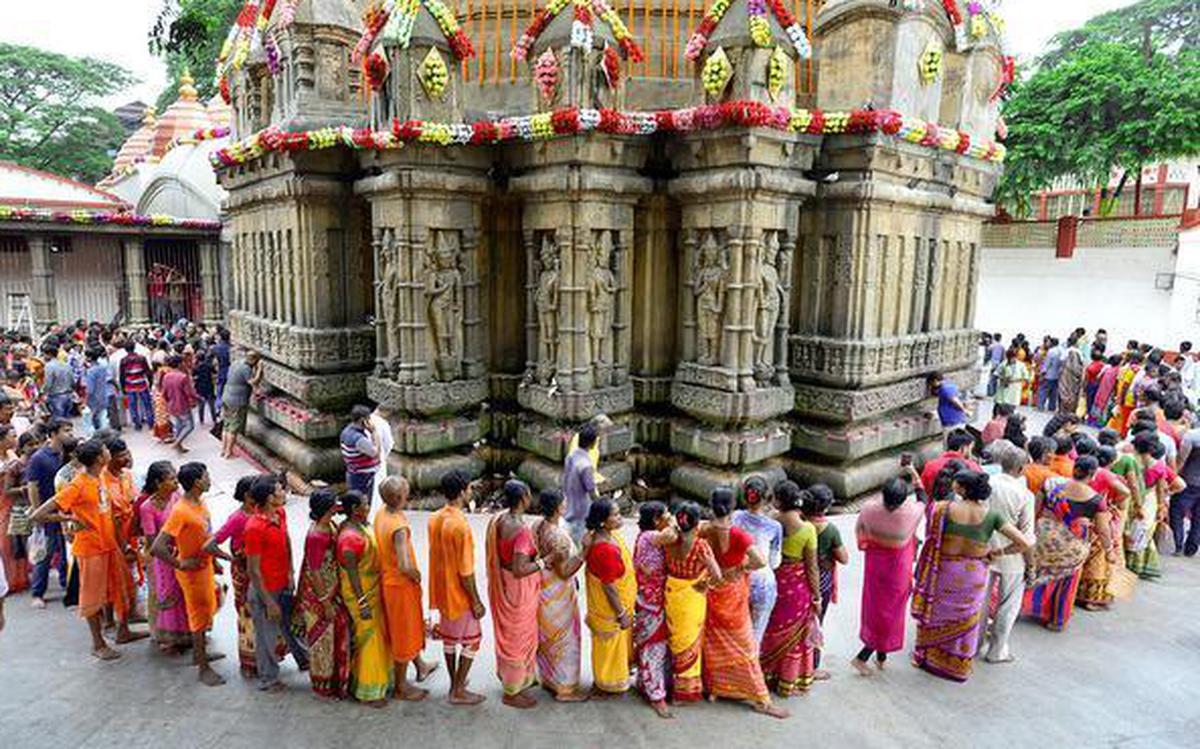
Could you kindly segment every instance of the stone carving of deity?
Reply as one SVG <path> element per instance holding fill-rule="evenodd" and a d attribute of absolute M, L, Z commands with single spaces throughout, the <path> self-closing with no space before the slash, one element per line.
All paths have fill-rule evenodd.
<path fill-rule="evenodd" d="M 702 365 L 717 365 L 720 352 L 721 330 L 726 288 L 726 270 L 722 250 L 718 245 L 713 232 L 707 232 L 699 248 L 699 259 L 694 281 L 694 294 L 696 298 L 697 333 L 697 362 Z"/>
<path fill-rule="evenodd" d="M 538 336 L 539 354 L 537 366 L 537 376 L 540 381 L 548 384 L 554 373 L 557 357 L 558 342 L 557 338 L 558 330 L 557 316 L 559 303 L 559 276 L 557 248 L 552 233 L 546 233 L 543 237 L 540 258 L 540 272 L 535 300 L 538 317 Z"/>
<path fill-rule="evenodd" d="M 437 231 L 435 235 L 434 247 L 431 258 L 433 268 L 426 287 L 428 299 L 428 321 L 434 342 L 436 368 L 439 379 L 447 381 L 457 378 L 461 371 L 463 351 L 463 299 L 462 276 L 458 266 L 459 245 L 457 231 Z"/>
<path fill-rule="evenodd" d="M 768 379 L 774 375 L 775 368 L 774 353 L 775 330 L 783 304 L 783 292 L 779 279 L 778 262 L 780 252 L 778 234 L 770 230 L 765 236 L 759 272 L 755 329 L 753 338 L 754 352 L 754 367 L 756 376 L 760 381 Z"/>
<path fill-rule="evenodd" d="M 617 286 L 615 277 L 610 268 L 610 264 L 613 250 L 611 232 L 606 230 L 600 233 L 594 252 L 594 262 L 588 285 L 589 335 L 592 359 L 597 370 L 597 380 L 604 380 L 611 364 L 610 349 L 608 345 L 612 332 L 613 314 Z"/>
<path fill-rule="evenodd" d="M 401 285 L 398 253 L 394 234 L 389 231 L 380 251 L 381 316 L 385 323 L 387 359 L 392 362 L 398 357 L 400 350 L 401 314 Z"/>

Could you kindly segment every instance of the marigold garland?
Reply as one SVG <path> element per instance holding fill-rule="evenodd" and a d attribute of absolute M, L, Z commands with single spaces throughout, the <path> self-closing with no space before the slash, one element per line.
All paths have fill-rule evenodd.
<path fill-rule="evenodd" d="M 543 99 L 548 102 L 553 100 L 559 80 L 559 65 L 558 60 L 552 49 L 547 48 L 538 58 L 534 66 L 534 82 Z"/>
<path fill-rule="evenodd" d="M 768 105 L 761 102 L 740 100 L 673 110 L 648 111 L 566 108 L 537 114 L 465 123 L 443 123 L 394 119 L 390 130 L 375 131 L 368 128 L 328 127 L 312 131 L 292 132 L 270 127 L 213 153 L 210 158 L 214 168 L 242 165 L 269 152 L 317 150 L 343 145 L 353 149 L 396 149 L 413 142 L 446 145 L 484 145 L 576 135 L 593 131 L 624 135 L 645 135 L 739 127 L 760 127 L 786 132 L 814 134 L 880 134 L 916 144 L 953 151 L 982 161 L 1003 162 L 1005 146 L 991 141 L 977 141 L 958 131 L 890 110 L 856 110 L 848 112 L 827 112 Z"/>
<path fill-rule="evenodd" d="M 436 47 L 431 46 L 428 52 L 422 61 L 418 74 L 419 79 L 426 93 L 431 99 L 439 100 L 444 96 L 449 78 L 449 73 L 447 65 Z"/>
<path fill-rule="evenodd" d="M 615 49 L 606 44 L 601 61 L 601 68 L 607 84 L 610 89 L 614 90 L 619 87 L 621 80 L 621 69 L 620 58 Z"/>
<path fill-rule="evenodd" d="M 263 49 L 269 71 L 273 76 L 279 74 L 281 67 L 281 57 L 277 43 L 273 35 L 267 32 L 267 27 L 276 6 L 277 0 L 264 0 L 261 5 L 255 0 L 248 0 L 239 12 L 222 45 L 216 63 L 217 72 L 216 82 L 224 100 L 228 103 L 228 77 L 230 73 L 240 70 L 255 49 L 259 47 Z M 285 1 L 288 12 L 294 15 L 294 2 Z"/>
<path fill-rule="evenodd" d="M 573 14 L 570 47 L 590 52 L 594 45 L 594 24 L 597 17 L 608 26 L 615 40 L 628 59 L 635 62 L 644 61 L 644 53 L 634 40 L 627 27 L 607 0 L 549 0 L 545 8 L 535 10 L 533 18 L 514 45 L 510 53 L 513 58 L 520 61 L 527 60 L 534 44 L 550 23 L 567 5 L 571 5 Z"/>
<path fill-rule="evenodd" d="M 417 14 L 423 6 L 434 19 L 447 41 L 454 56 L 461 61 L 475 57 L 475 50 L 469 38 L 460 26 L 454 13 L 442 0 L 377 0 L 367 6 L 362 15 L 364 29 L 352 52 L 352 61 L 357 63 L 364 58 L 386 28 L 386 38 L 401 48 L 409 48 Z"/>
<path fill-rule="evenodd" d="M 766 14 L 769 7 L 800 59 L 808 59 L 811 55 L 811 47 L 804 29 L 781 0 L 748 0 L 747 9 L 748 26 L 751 39 L 757 46 L 765 48 L 771 45 L 772 36 Z M 685 58 L 694 62 L 699 59 L 711 36 L 730 7 L 732 0 L 714 0 L 685 46 Z"/>
<path fill-rule="evenodd" d="M 776 99 L 782 90 L 786 79 L 786 68 L 787 56 L 780 47 L 776 45 L 768 61 L 767 74 L 767 87 L 768 93 L 772 100 Z"/>
<path fill-rule="evenodd" d="M 723 47 L 718 47 L 707 59 L 702 69 L 701 78 L 704 89 L 710 97 L 717 98 L 723 93 L 733 75 L 733 68 Z"/>
<path fill-rule="evenodd" d="M 164 214 L 143 215 L 130 212 L 77 210 L 71 211 L 53 211 L 48 209 L 7 206 L 0 205 L 0 221 L 15 221 L 88 225 L 139 226 L 172 227 L 207 230 L 220 230 L 221 222 L 199 219 L 180 219 Z"/>

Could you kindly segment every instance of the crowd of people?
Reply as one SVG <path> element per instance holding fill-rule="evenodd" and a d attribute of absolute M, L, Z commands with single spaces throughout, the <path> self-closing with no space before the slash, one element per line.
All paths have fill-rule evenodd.
<path fill-rule="evenodd" d="M 33 561 L 34 602 L 43 608 L 47 581 L 54 575 L 90 629 L 92 654 L 105 661 L 121 657 L 118 647 L 148 637 L 165 656 L 190 652 L 201 683 L 221 685 L 207 637 L 229 587 L 222 582 L 227 565 L 236 617 L 239 671 L 267 692 L 283 690 L 279 665 L 289 655 L 319 696 L 383 707 L 391 699 L 422 701 L 430 693 L 422 685 L 441 664 L 424 656 L 429 639 L 441 642 L 451 705 L 478 705 L 486 697 L 470 689 L 470 676 L 489 617 L 504 705 L 532 709 L 537 685 L 562 702 L 612 698 L 634 690 L 663 718 L 676 706 L 708 698 L 738 701 L 769 717 L 788 717 L 779 702 L 830 677 L 821 667 L 825 616 L 838 599 L 838 575 L 851 556 L 828 512 L 835 498 L 828 486 L 784 480 L 771 487 L 759 476 L 713 491 L 706 509 L 693 501 L 640 503 L 631 544 L 616 502 L 601 492 L 598 424 L 586 423 L 571 440 L 560 489 L 533 490 L 512 478 L 498 491 L 501 509 L 488 517 L 481 565 L 467 512 L 481 487 L 456 470 L 440 479 L 445 505 L 429 517 L 426 565 L 419 564 L 404 478 L 386 475 L 385 449 L 370 407 L 356 407 L 340 440 L 347 471 L 345 491 L 319 486 L 307 496 L 309 524 L 298 559 L 293 559 L 285 481 L 274 473 L 244 476 L 232 492 L 237 507 L 215 531 L 206 495 L 212 487 L 207 466 L 198 462 L 153 461 L 137 487 L 119 413 L 96 419 L 111 403 L 91 400 L 85 364 L 78 428 L 45 384 L 59 355 L 43 342 L 43 384 L 32 387 L 29 416 L 17 423 L 13 399 L 0 404 L 0 455 L 4 455 L 0 581 L 19 591 Z M 917 620 L 912 664 L 943 678 L 966 682 L 978 661 L 1013 661 L 1013 624 L 1023 615 L 1054 631 L 1066 630 L 1076 607 L 1100 612 L 1128 595 L 1137 582 L 1162 576 L 1160 546 L 1192 557 L 1200 541 L 1195 487 L 1200 490 L 1200 443 L 1183 377 L 1152 350 L 1125 387 L 1133 400 L 1121 423 L 1089 436 L 1079 413 L 1059 412 L 1033 437 L 1012 403 L 998 399 L 982 432 L 958 426 L 946 431 L 944 452 L 919 466 L 906 454 L 897 475 L 858 514 L 854 538 L 863 555 L 859 649 L 850 664 L 866 678 L 887 667 L 889 655 L 903 650 L 908 616 Z M 174 354 L 123 391 L 132 405 L 138 384 L 186 371 Z M 254 389 L 258 369 L 248 360 L 223 385 Z M 583 682 L 583 636 L 591 637 L 591 685 Z M 115 366 L 120 373 L 139 343 L 125 335 L 126 356 Z M 180 449 L 182 425 L 176 420 L 171 442 Z M 382 502 L 372 515 L 372 491 Z"/>

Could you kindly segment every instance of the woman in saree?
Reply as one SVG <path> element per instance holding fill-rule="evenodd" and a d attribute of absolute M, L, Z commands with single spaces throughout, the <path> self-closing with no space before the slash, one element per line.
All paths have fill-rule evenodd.
<path fill-rule="evenodd" d="M 997 370 L 997 380 L 998 386 L 995 398 L 995 403 L 1015 406 L 1020 405 L 1022 398 L 1022 391 L 1030 379 L 1027 368 L 1018 358 L 1019 348 L 1011 347 L 1006 351 L 1005 360 Z"/>
<path fill-rule="evenodd" d="M 673 512 L 679 536 L 666 549 L 667 582 L 665 592 L 665 605 L 668 634 L 668 645 L 672 656 L 673 678 L 672 702 L 679 703 L 700 701 L 703 695 L 703 632 L 707 614 L 707 587 L 721 578 L 721 571 L 707 541 L 698 535 L 701 512 L 699 505 L 694 502 L 683 502 Z"/>
<path fill-rule="evenodd" d="M 1089 423 L 1095 426 L 1101 427 L 1107 424 L 1111 418 L 1114 404 L 1114 397 L 1117 380 L 1120 370 L 1121 356 L 1114 354 L 1108 358 L 1099 375 L 1097 388 L 1089 413 Z"/>
<path fill-rule="evenodd" d="M 1093 564 L 1092 575 L 1099 578 L 1099 590 L 1106 591 L 1109 560 L 1113 554 L 1110 519 L 1106 500 L 1088 484 L 1098 465 L 1093 456 L 1083 456 L 1076 461 L 1072 478 L 1068 480 L 1051 479 L 1038 514 L 1035 565 L 1032 571 L 1033 581 L 1025 590 L 1022 614 L 1038 619 L 1048 630 L 1063 631 L 1070 622 L 1086 564 Z M 1101 557 L 1098 564 L 1092 560 L 1093 538 L 1098 538 Z"/>
<path fill-rule="evenodd" d="M 1153 430 L 1138 433 L 1133 440 L 1134 453 L 1131 460 L 1118 459 L 1124 466 L 1125 479 L 1136 481 L 1136 487 L 1126 520 L 1124 531 L 1126 568 L 1142 579 L 1153 579 L 1162 576 L 1161 559 L 1154 536 L 1157 522 L 1165 512 L 1167 499 L 1172 489 L 1172 484 L 1179 481 L 1162 460 L 1164 448 Z"/>
<path fill-rule="evenodd" d="M 538 616 L 543 563 L 538 559 L 532 531 L 524 521 L 524 514 L 532 501 L 530 489 L 524 482 L 513 479 L 504 484 L 501 496 L 501 504 L 507 511 L 494 516 L 489 524 L 486 535 L 486 556 L 488 572 L 488 589 L 496 646 L 497 672 L 504 691 L 503 702 L 511 707 L 526 709 L 536 706 L 536 700 L 526 692 L 537 684 Z"/>
<path fill-rule="evenodd" d="M 829 606 L 837 601 L 837 566 L 846 564 L 849 560 L 849 553 L 843 543 L 837 527 L 826 518 L 825 514 L 834 501 L 833 491 L 825 484 L 813 484 L 807 492 L 803 508 L 805 519 L 814 525 L 817 532 L 817 558 L 820 575 L 821 604 L 818 616 L 822 626 Z M 829 673 L 820 668 L 821 652 L 819 647 L 814 653 L 814 679 L 820 681 L 830 678 Z"/>
<path fill-rule="evenodd" d="M 542 518 L 535 524 L 533 532 L 537 553 L 544 565 L 541 575 L 537 622 L 538 629 L 537 660 L 538 678 L 544 688 L 551 692 L 559 702 L 574 702 L 586 700 L 588 696 L 580 690 L 580 674 L 582 645 L 580 617 L 577 598 L 575 576 L 584 563 L 584 554 L 577 553 L 570 535 L 563 527 L 564 496 L 556 489 L 545 489 L 538 495 Z"/>
<path fill-rule="evenodd" d="M 1086 564 L 1077 602 L 1085 608 L 1109 605 L 1115 596 L 1127 594 L 1130 581 L 1124 580 L 1129 574 L 1125 567 L 1123 548 L 1123 532 L 1125 513 L 1133 492 L 1123 479 L 1111 471 L 1110 467 L 1117 456 L 1115 448 L 1101 445 L 1097 447 L 1095 454 L 1097 469 L 1088 483 L 1108 504 L 1111 547 L 1113 554 L 1105 558 L 1105 585 L 1101 589 L 1095 581 L 1100 570 L 1098 560 L 1092 560 L 1099 543 L 1099 533 L 1092 533 L 1093 548 Z"/>
<path fill-rule="evenodd" d="M 234 596 L 234 605 L 237 623 L 239 664 L 241 673 L 245 678 L 255 678 L 257 674 L 254 625 L 251 615 L 248 595 L 250 578 L 245 551 L 244 540 L 246 524 L 256 511 L 250 495 L 250 488 L 257 476 L 250 475 L 241 477 L 235 486 L 233 498 L 240 505 L 225 521 L 214 537 L 217 544 L 229 543 L 229 552 L 233 560 L 230 564 L 230 572 Z M 280 637 L 277 647 L 277 655 L 281 660 L 286 652 L 286 645 Z"/>
<path fill-rule="evenodd" d="M 636 579 L 631 555 L 619 532 L 623 521 L 614 502 L 600 498 L 592 503 L 585 522 L 589 537 L 585 541 L 587 560 L 586 565 L 587 625 L 592 634 L 593 697 L 606 698 L 622 694 L 628 690 L 632 645 L 633 609 L 637 593 Z"/>
<path fill-rule="evenodd" d="M 153 641 L 160 651 L 169 654 L 181 654 L 191 647 L 192 641 L 183 596 L 172 567 L 168 562 L 150 555 L 150 547 L 165 523 L 177 498 L 178 483 L 175 469 L 169 461 L 156 461 L 148 467 L 142 491 L 145 499 L 139 506 L 139 523 L 148 576 L 147 614 Z"/>
<path fill-rule="evenodd" d="M 171 417 L 161 385 L 164 375 L 170 371 L 170 367 L 165 362 L 154 372 L 152 391 L 152 402 L 154 414 L 154 424 L 152 428 L 153 435 L 161 442 L 171 442 L 173 438 L 173 430 Z"/>
<path fill-rule="evenodd" d="M 1080 399 L 1083 393 L 1085 364 L 1082 353 L 1078 348 L 1076 336 L 1072 334 L 1068 339 L 1067 344 L 1063 357 L 1063 365 L 1058 383 L 1058 413 L 1077 414 Z"/>
<path fill-rule="evenodd" d="M 814 679 L 814 649 L 822 643 L 818 614 L 821 600 L 817 556 L 817 534 L 814 526 L 803 518 L 802 509 L 805 495 L 793 481 L 783 481 L 775 489 L 778 518 L 783 527 L 781 563 L 776 572 L 777 598 L 760 647 L 760 661 L 766 684 L 781 697 L 788 697 L 797 692 L 807 692 Z"/>
<path fill-rule="evenodd" d="M 741 492 L 747 508 L 733 512 L 732 522 L 751 536 L 760 557 L 767 562 L 764 566 L 753 571 L 750 575 L 750 613 L 756 643 L 760 644 L 777 597 L 775 571 L 781 562 L 782 525 L 770 515 L 772 507 L 766 481 L 755 474 L 744 481 Z"/>
<path fill-rule="evenodd" d="M 380 587 L 381 571 L 373 532 L 368 523 L 369 501 L 362 493 L 352 490 L 340 495 L 341 510 L 348 517 L 340 528 L 336 544 L 336 556 L 340 569 L 340 590 L 353 624 L 353 637 L 349 692 L 356 699 L 372 707 L 384 707 L 393 686 L 393 662 L 386 638 Z"/>
<path fill-rule="evenodd" d="M 296 610 L 292 619 L 297 636 L 308 648 L 310 681 L 314 693 L 325 699 L 340 700 L 349 695 L 351 647 L 351 620 L 339 590 L 338 564 L 335 558 L 337 530 L 332 519 L 339 508 L 335 491 L 322 487 L 310 495 L 309 504 L 311 524 L 306 535 L 296 595 Z"/>
<path fill-rule="evenodd" d="M 851 662 L 860 675 L 869 676 L 871 672 L 867 665 L 871 655 L 875 655 L 877 669 L 882 670 L 888 654 L 903 649 L 905 630 L 905 616 L 913 584 L 913 566 L 917 544 L 916 531 L 924 514 L 923 491 L 916 469 L 908 465 L 909 481 L 896 477 L 883 486 L 881 498 L 869 500 L 859 514 L 855 533 L 859 550 L 864 551 L 864 578 L 860 615 L 860 639 L 864 646 Z M 915 491 L 917 497 L 909 497 Z"/>
<path fill-rule="evenodd" d="M 10 533 L 10 521 L 18 508 L 28 508 L 30 504 L 25 482 L 23 477 L 29 458 L 39 445 L 36 440 L 26 440 L 26 448 L 17 454 L 18 438 L 12 425 L 0 425 L 0 555 L 3 559 L 3 567 L 6 577 L 8 594 L 13 595 L 28 588 L 30 581 L 28 556 L 26 546 L 27 534 Z"/>
<path fill-rule="evenodd" d="M 639 530 L 633 553 L 637 584 L 633 640 L 637 669 L 637 688 L 659 716 L 665 718 L 673 717 L 666 702 L 670 689 L 672 672 L 665 609 L 666 567 L 665 546 L 674 541 L 673 519 L 663 502 L 649 501 L 639 504 Z"/>
<path fill-rule="evenodd" d="M 701 529 L 701 537 L 711 546 L 722 575 L 709 585 L 707 591 L 707 618 L 703 633 L 702 660 L 704 685 L 710 699 L 728 699 L 746 702 L 757 712 L 776 718 L 788 718 L 789 712 L 773 705 L 762 673 L 750 613 L 749 598 L 750 586 L 748 573 L 766 566 L 765 560 L 758 551 L 750 534 L 731 522 L 736 500 L 731 489 L 720 487 L 713 492 L 710 503 L 715 518 Z"/>
<path fill-rule="evenodd" d="M 926 539 L 918 561 L 912 613 L 917 622 L 917 637 L 913 655 L 913 664 L 941 678 L 962 682 L 970 677 L 977 648 L 987 587 L 990 538 L 997 531 L 1013 542 L 990 553 L 995 555 L 1023 553 L 1031 544 L 1012 523 L 1007 522 L 997 511 L 988 509 L 987 500 L 991 492 L 988 476 L 980 471 L 965 470 L 956 475 L 954 482 L 955 494 L 965 501 L 936 502 L 929 506 Z"/>

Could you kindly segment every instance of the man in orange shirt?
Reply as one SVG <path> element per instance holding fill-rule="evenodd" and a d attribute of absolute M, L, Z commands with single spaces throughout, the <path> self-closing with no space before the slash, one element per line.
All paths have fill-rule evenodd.
<path fill-rule="evenodd" d="M 1028 441 L 1027 448 L 1031 461 L 1024 469 L 1024 475 L 1029 489 L 1040 501 L 1045 495 L 1045 484 L 1048 479 L 1057 475 L 1050 466 L 1057 444 L 1054 439 L 1041 436 L 1035 436 Z"/>
<path fill-rule="evenodd" d="M 429 691 L 407 684 L 407 669 L 410 662 L 416 666 L 416 683 L 424 682 L 436 668 L 437 663 L 427 663 L 420 657 L 425 644 L 424 616 L 422 611 L 421 574 L 417 564 L 410 523 L 404 511 L 408 501 L 409 487 L 407 480 L 399 476 L 390 476 L 379 485 L 379 492 L 384 506 L 376 513 L 373 525 L 381 563 L 384 618 L 395 668 L 395 696 L 401 700 L 419 701 L 425 699 Z"/>
<path fill-rule="evenodd" d="M 215 653 L 210 657 L 207 651 L 206 636 L 217 609 L 217 597 L 213 556 L 229 560 L 229 556 L 218 548 L 212 536 L 210 515 L 202 496 L 211 486 L 207 470 L 203 463 L 189 462 L 180 467 L 177 477 L 184 494 L 175 504 L 164 526 L 152 544 L 151 555 L 172 565 L 182 592 L 193 642 L 194 659 L 200 681 L 209 686 L 219 686 L 226 681 L 211 668 L 210 662 L 224 656 Z"/>
<path fill-rule="evenodd" d="M 126 591 L 129 596 L 126 605 L 131 622 L 143 622 L 147 619 L 136 610 L 137 598 L 137 588 L 134 581 L 142 576 L 138 567 L 138 557 L 134 550 L 135 503 L 137 496 L 131 471 L 132 455 L 123 439 L 115 438 L 106 443 L 110 458 L 100 478 L 110 502 L 119 550 L 125 561 L 124 571 L 127 579 Z"/>
<path fill-rule="evenodd" d="M 454 705 L 475 705 L 484 701 L 484 696 L 466 690 L 467 678 L 481 640 L 480 622 L 486 612 L 477 591 L 474 570 L 474 540 L 469 524 L 461 509 L 468 497 L 471 485 L 460 471 L 450 471 L 441 479 L 441 487 L 447 504 L 432 516 L 429 525 L 429 542 L 430 606 L 439 611 L 438 635 L 443 642 L 444 654 L 451 681 L 449 702 Z"/>
<path fill-rule="evenodd" d="M 108 494 L 101 481 L 101 473 L 111 458 L 107 449 L 99 440 L 90 440 L 76 448 L 75 457 L 84 469 L 33 513 L 31 520 L 38 523 L 55 522 L 73 524 L 76 528 L 71 549 L 79 567 L 80 585 L 78 605 L 80 616 L 87 620 L 91 631 L 93 655 L 102 660 L 112 660 L 121 656 L 107 645 L 102 633 L 102 618 L 106 606 L 112 606 L 118 625 L 116 643 L 123 644 L 148 637 L 148 633 L 131 631 L 128 626 L 128 602 L 131 595 L 124 589 L 128 582 L 127 566 L 120 551 Z"/>

